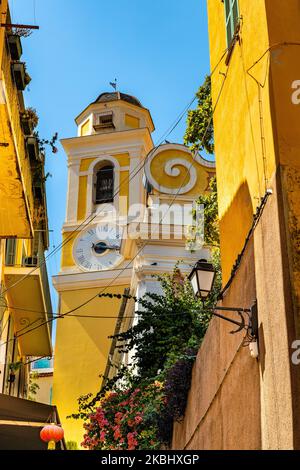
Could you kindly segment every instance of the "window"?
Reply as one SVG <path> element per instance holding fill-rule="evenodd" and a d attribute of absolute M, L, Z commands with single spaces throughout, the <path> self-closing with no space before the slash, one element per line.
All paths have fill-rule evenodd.
<path fill-rule="evenodd" d="M 5 263 L 7 266 L 11 266 L 15 265 L 16 253 L 16 239 L 11 238 L 6 240 L 5 262 Z"/>
<path fill-rule="evenodd" d="M 110 126 L 113 124 L 112 114 L 108 114 L 106 115 L 100 115 L 99 118 L 99 125 L 102 125 L 103 127 Z"/>
<path fill-rule="evenodd" d="M 226 22 L 227 42 L 227 46 L 230 47 L 232 41 L 235 33 L 236 27 L 238 23 L 239 15 L 238 0 L 225 0 L 225 10 Z"/>
<path fill-rule="evenodd" d="M 104 203 L 113 202 L 114 196 L 113 191 L 114 193 L 114 168 L 112 165 L 108 165 L 101 168 L 96 172 L 95 195 L 95 204 L 99 204 Z"/>
<path fill-rule="evenodd" d="M 109 128 L 115 128 L 113 121 L 113 113 L 111 112 L 106 112 L 108 113 L 98 115 L 96 120 L 96 124 L 94 126 L 94 130 L 97 131 L 98 131 Z"/>

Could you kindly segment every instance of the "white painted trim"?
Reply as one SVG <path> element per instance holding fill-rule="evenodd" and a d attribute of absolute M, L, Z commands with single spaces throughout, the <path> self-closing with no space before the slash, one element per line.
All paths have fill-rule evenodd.
<path fill-rule="evenodd" d="M 66 221 L 69 223 L 75 223 L 77 220 L 78 198 L 79 194 L 79 177 L 80 161 L 68 161 L 68 179 L 67 198 Z"/>
<path fill-rule="evenodd" d="M 144 148 L 147 153 L 153 146 L 152 138 L 148 128 L 141 128 L 137 129 L 104 133 L 94 134 L 83 136 L 63 139 L 60 141 L 68 156 L 83 156 L 91 153 L 98 154 L 100 149 L 102 153 L 106 152 L 111 153 L 129 153 L 131 148 L 133 149 L 139 147 L 142 152 Z"/>
<path fill-rule="evenodd" d="M 57 292 L 90 288 L 106 287 L 109 283 L 111 287 L 121 285 L 130 285 L 132 273 L 132 268 L 130 267 L 123 271 L 124 267 L 120 267 L 119 269 L 110 270 L 93 272 L 86 272 L 68 273 L 62 272 L 52 278 L 53 285 Z M 106 290 L 109 291 L 109 286 Z M 127 262 L 125 266 L 129 263 Z"/>
<path fill-rule="evenodd" d="M 98 209 L 102 209 L 105 204 L 101 205 L 95 205 L 93 202 L 94 183 L 93 182 L 94 174 L 94 170 L 97 165 L 102 162 L 109 162 L 113 164 L 114 168 L 114 193 L 117 193 L 114 198 L 113 205 L 118 214 L 119 208 L 119 193 L 118 189 L 120 184 L 120 165 L 117 159 L 110 155 L 99 155 L 90 165 L 88 172 L 87 189 L 86 217 L 92 214 Z"/>
<path fill-rule="evenodd" d="M 79 172 L 79 176 L 86 176 L 90 175 L 90 171 L 88 169 L 87 171 L 83 171 Z M 128 171 L 130 170 L 130 166 L 121 166 L 120 164 L 120 172 L 124 171 Z M 96 156 L 95 158 L 97 158 Z"/>
<path fill-rule="evenodd" d="M 117 111 L 124 115 L 129 112 L 139 118 L 144 124 L 152 133 L 155 129 L 150 112 L 147 108 L 137 106 L 122 100 L 115 100 L 117 101 L 92 103 L 79 114 L 75 119 L 76 124 L 80 125 L 87 115 L 104 111 L 108 110 Z"/>

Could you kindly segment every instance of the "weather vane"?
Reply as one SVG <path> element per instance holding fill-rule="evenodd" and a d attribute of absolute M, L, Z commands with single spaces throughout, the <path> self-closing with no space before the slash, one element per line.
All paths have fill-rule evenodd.
<path fill-rule="evenodd" d="M 109 82 L 109 84 L 113 87 L 116 92 L 117 90 L 117 79 L 115 78 L 114 82 Z"/>

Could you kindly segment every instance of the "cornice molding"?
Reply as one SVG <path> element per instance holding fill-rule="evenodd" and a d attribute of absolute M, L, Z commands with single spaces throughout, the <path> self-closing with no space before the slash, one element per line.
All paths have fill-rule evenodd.
<path fill-rule="evenodd" d="M 112 154 L 123 153 L 127 153 L 139 146 L 146 152 L 153 148 L 153 143 L 151 135 L 148 128 L 140 128 L 138 129 L 121 131 L 83 136 L 67 138 L 60 141 L 70 160 L 75 157 L 86 156 L 93 153 L 96 156 L 105 152 L 108 152 Z"/>
<path fill-rule="evenodd" d="M 132 274 L 132 267 L 128 267 L 123 272 L 122 268 L 108 271 L 86 272 L 62 272 L 52 278 L 53 285 L 57 292 L 95 288 L 100 287 L 105 287 L 111 284 L 110 287 L 122 285 L 130 285 Z M 108 291 L 109 287 L 107 287 Z"/>

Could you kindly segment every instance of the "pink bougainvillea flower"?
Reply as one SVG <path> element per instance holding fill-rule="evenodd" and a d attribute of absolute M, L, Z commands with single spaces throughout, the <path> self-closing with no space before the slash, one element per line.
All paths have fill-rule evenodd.
<path fill-rule="evenodd" d="M 123 401 L 118 405 L 123 406 L 127 406 L 129 404 L 129 400 L 124 400 L 126 401 Z"/>
<path fill-rule="evenodd" d="M 131 432 L 133 433 L 128 433 L 127 436 L 128 446 L 128 450 L 135 450 L 135 449 L 138 444 L 138 442 L 136 438 L 137 432 Z"/>
<path fill-rule="evenodd" d="M 136 424 L 138 424 L 142 422 L 143 420 L 142 416 L 140 415 L 136 415 L 138 416 L 135 416 L 134 420 Z"/>
<path fill-rule="evenodd" d="M 123 437 L 122 436 L 121 431 L 119 426 L 116 426 L 113 428 L 114 432 L 114 439 L 118 439 Z"/>
<path fill-rule="evenodd" d="M 123 413 L 119 412 L 118 411 L 115 415 L 115 421 L 118 425 L 119 424 L 123 417 Z"/>

